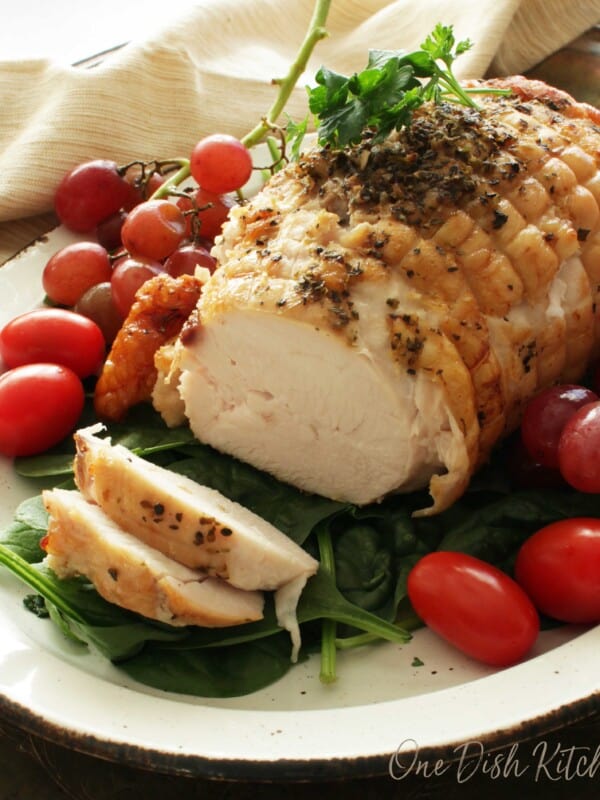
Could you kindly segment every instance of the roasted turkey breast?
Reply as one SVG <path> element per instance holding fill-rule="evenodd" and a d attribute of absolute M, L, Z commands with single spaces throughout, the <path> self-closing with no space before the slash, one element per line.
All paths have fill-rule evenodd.
<path fill-rule="evenodd" d="M 514 90 L 511 96 L 480 95 L 480 110 L 448 104 L 428 104 L 414 114 L 413 124 L 380 143 L 367 135 L 359 145 L 341 150 L 315 148 L 276 174 L 252 200 L 233 210 L 214 251 L 220 266 L 204 288 L 196 310 L 183 328 L 177 353 L 179 391 L 196 437 L 303 489 L 364 505 L 390 493 L 428 486 L 434 503 L 420 513 L 437 513 L 458 497 L 499 438 L 517 425 L 525 402 L 544 385 L 578 379 L 599 347 L 597 301 L 600 284 L 600 114 L 541 83 L 515 79 L 502 82 Z"/>

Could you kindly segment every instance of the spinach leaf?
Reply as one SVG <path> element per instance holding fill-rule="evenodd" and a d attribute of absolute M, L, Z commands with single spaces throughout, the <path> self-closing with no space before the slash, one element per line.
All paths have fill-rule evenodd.
<path fill-rule="evenodd" d="M 148 643 L 159 641 L 174 642 L 184 640 L 188 635 L 188 629 L 169 626 L 163 626 L 138 616 L 125 617 L 120 624 L 118 612 L 111 622 L 103 625 L 88 622 L 82 623 L 67 617 L 47 601 L 46 604 L 54 622 L 59 625 L 67 635 L 82 643 L 93 646 L 105 657 L 116 664 L 136 657 Z"/>
<path fill-rule="evenodd" d="M 422 498 L 419 494 L 400 498 L 394 498 L 381 504 L 352 509 L 346 514 L 341 514 L 333 521 L 337 584 L 344 596 L 363 608 L 391 622 L 397 619 L 399 607 L 406 597 L 406 580 L 408 573 L 419 557 L 436 548 L 442 537 L 442 531 L 434 524 L 411 517 L 412 509 L 422 506 Z"/>
<path fill-rule="evenodd" d="M 279 635 L 222 648 L 166 650 L 155 644 L 149 645 L 136 657 L 119 665 L 121 670 L 140 683 L 166 691 L 205 697 L 234 697 L 254 692 L 277 681 L 291 668 L 289 637 L 286 632 Z"/>
<path fill-rule="evenodd" d="M 407 631 L 349 601 L 340 591 L 330 576 L 323 570 L 319 570 L 317 574 L 309 580 L 301 596 L 298 606 L 298 619 L 303 622 L 320 619 L 328 619 L 339 622 L 390 641 L 405 643 L 411 638 Z"/>
<path fill-rule="evenodd" d="M 74 450 L 72 449 L 65 453 L 46 453 L 36 456 L 22 457 L 15 459 L 14 466 L 16 472 L 23 477 L 30 478 L 39 478 L 65 476 L 73 474 L 73 466 Z"/>
<path fill-rule="evenodd" d="M 37 530 L 46 530 L 48 523 L 48 516 L 41 496 L 37 495 L 22 502 L 15 511 L 15 521 L 22 524 Z"/>
<path fill-rule="evenodd" d="M 39 561 L 44 557 L 44 553 L 40 546 L 40 541 L 46 533 L 47 527 L 47 515 L 40 495 L 22 502 L 17 509 L 12 523 L 0 533 L 0 542 L 10 549 L 22 559 L 28 563 L 34 563 Z"/>
<path fill-rule="evenodd" d="M 120 444 L 141 456 L 146 457 L 169 451 L 175 452 L 179 449 L 196 441 L 188 425 L 175 428 L 168 428 L 158 413 L 150 405 L 140 404 L 130 410 L 126 421 L 122 423 L 107 423 L 106 435 L 110 436 L 113 444 Z M 68 439 L 52 450 L 37 456 L 16 458 L 15 469 L 20 476 L 31 478 L 55 477 L 72 474 L 75 449 L 73 439 Z M 86 424 L 91 424 L 93 417 L 88 413 L 89 418 Z"/>
<path fill-rule="evenodd" d="M 345 597 L 367 610 L 374 610 L 383 606 L 394 592 L 393 551 L 382 540 L 383 536 L 375 527 L 363 524 L 353 526 L 336 537 L 334 547 L 337 585 Z"/>
<path fill-rule="evenodd" d="M 465 507 L 468 499 L 459 501 L 453 508 L 439 516 L 438 523 L 445 532 L 438 549 L 465 552 L 510 570 L 510 564 L 521 544 L 538 529 L 557 520 L 580 516 L 600 517 L 600 495 L 580 493 L 566 489 L 562 491 L 527 490 L 515 491 L 475 509 Z"/>

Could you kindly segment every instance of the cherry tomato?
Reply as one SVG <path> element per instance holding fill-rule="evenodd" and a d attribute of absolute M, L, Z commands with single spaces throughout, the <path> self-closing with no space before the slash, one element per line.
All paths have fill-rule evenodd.
<path fill-rule="evenodd" d="M 580 624 L 600 622 L 600 519 L 583 517 L 561 520 L 546 526 L 526 540 L 519 551 L 515 566 L 515 577 L 540 611 L 560 621 Z"/>
<path fill-rule="evenodd" d="M 40 308 L 18 316 L 5 325 L 0 332 L 0 354 L 6 366 L 12 368 L 31 363 L 46 362 L 66 366 L 82 378 L 97 373 L 104 359 L 106 346 L 103 334 L 97 324 L 88 318 L 69 310 L 53 308 Z"/>
<path fill-rule="evenodd" d="M 27 456 L 43 452 L 65 438 L 76 426 L 84 405 L 84 391 L 81 381 L 73 371 L 60 365 L 39 363 L 21 366 L 0 375 L 0 452 L 8 456 Z"/>
<path fill-rule="evenodd" d="M 598 399 L 597 394 L 582 386 L 569 384 L 549 387 L 541 392 L 529 402 L 525 409 L 521 425 L 521 434 L 526 448 L 534 460 L 545 467 L 558 468 L 558 446 L 562 431 L 569 418 L 583 405 Z"/>
<path fill-rule="evenodd" d="M 190 160 L 190 167 L 192 175 L 201 187 L 210 192 L 217 194 L 222 194 L 241 188 L 248 180 L 252 172 L 252 158 L 247 148 L 235 137 L 225 134 L 212 134 L 199 141 L 193 149 Z"/>
<path fill-rule="evenodd" d="M 558 450 L 559 466 L 564 479 L 572 486 L 580 491 L 595 493 L 600 492 L 600 402 L 594 402 L 584 406 L 574 413 L 566 424 L 560 438 Z"/>
<path fill-rule="evenodd" d="M 521 587 L 507 575 L 492 565 L 465 553 L 437 551 L 424 556 L 413 568 L 408 577 L 408 595 L 415 611 L 425 624 L 443 638 L 468 655 L 492 666 L 506 666 L 515 663 L 525 656 L 535 641 L 539 631 L 539 617 L 533 604 Z"/>

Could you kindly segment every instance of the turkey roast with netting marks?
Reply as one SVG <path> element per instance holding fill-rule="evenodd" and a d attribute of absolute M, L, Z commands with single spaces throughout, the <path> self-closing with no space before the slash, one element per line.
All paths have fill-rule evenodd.
<path fill-rule="evenodd" d="M 434 504 L 418 513 L 438 513 L 459 496 L 500 437 L 517 426 L 524 404 L 538 389 L 556 381 L 576 381 L 598 349 L 600 316 L 596 312 L 600 278 L 600 113 L 541 83 L 515 78 L 495 82 L 514 90 L 511 96 L 480 95 L 480 110 L 447 104 L 427 104 L 415 113 L 412 124 L 381 142 L 368 134 L 360 144 L 341 150 L 315 148 L 276 174 L 250 202 L 233 210 L 214 251 L 220 266 L 205 286 L 197 308 L 186 324 L 168 370 L 180 369 L 179 391 L 193 431 L 199 439 L 303 489 L 364 505 L 390 493 L 428 486 Z"/>

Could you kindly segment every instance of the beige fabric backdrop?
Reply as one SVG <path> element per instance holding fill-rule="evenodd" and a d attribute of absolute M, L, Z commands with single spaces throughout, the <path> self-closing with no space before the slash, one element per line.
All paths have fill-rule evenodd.
<path fill-rule="evenodd" d="M 177 19 L 167 19 L 151 40 L 133 42 L 94 68 L 65 68 L 45 60 L 0 63 L 0 264 L 53 219 L 49 216 L 36 218 L 51 211 L 53 191 L 63 173 L 82 160 L 108 156 L 123 164 L 133 159 L 187 155 L 198 137 L 219 130 L 243 136 L 269 107 L 276 94 L 270 80 L 285 74 L 307 29 L 314 3 L 308 0 L 200 0 L 190 12 Z M 347 74 L 363 67 L 369 47 L 415 49 L 437 21 L 454 24 L 457 38 L 471 37 L 476 46 L 456 63 L 460 77 L 480 77 L 489 69 L 498 74 L 522 72 L 600 21 L 600 0 L 340 0 L 333 0 L 327 26 L 330 36 L 318 44 L 308 68 L 288 106 L 289 113 L 302 118 L 306 111 L 304 86 L 322 63 Z"/>

